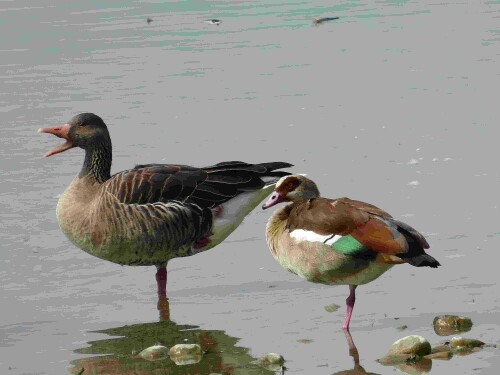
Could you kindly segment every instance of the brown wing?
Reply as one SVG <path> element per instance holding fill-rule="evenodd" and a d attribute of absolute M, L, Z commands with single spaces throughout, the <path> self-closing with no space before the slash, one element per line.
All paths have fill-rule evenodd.
<path fill-rule="evenodd" d="M 162 203 L 166 203 L 170 201 L 178 201 L 183 202 L 192 195 L 197 186 L 207 178 L 207 173 L 201 169 L 186 166 L 176 165 L 143 165 L 133 169 L 124 171 L 114 175 L 106 183 L 106 191 L 114 196 L 122 203 L 131 204 Z"/>
<path fill-rule="evenodd" d="M 304 203 L 295 204 L 289 216 L 288 227 L 290 231 L 297 229 L 310 230 L 322 235 L 330 235 L 332 234 L 345 235 L 349 234 L 359 226 L 366 223 L 369 219 L 369 214 L 362 210 L 356 208 L 342 200 L 334 200 L 323 198 L 316 198 L 302 202 Z"/>
<path fill-rule="evenodd" d="M 322 235 L 350 235 L 366 247 L 377 252 L 391 254 L 396 254 L 408 251 L 408 244 L 403 234 L 398 231 L 398 227 L 393 223 L 390 215 L 386 212 L 373 205 L 345 198 L 336 199 L 316 198 L 297 205 L 291 211 L 288 224 L 290 231 L 297 229 L 310 230 Z"/>
<path fill-rule="evenodd" d="M 223 162 L 210 167 L 198 168 L 181 165 L 151 164 L 137 166 L 133 169 L 124 171 L 114 175 L 106 183 L 105 190 L 114 196 L 122 203 L 130 204 L 163 203 L 174 201 L 195 204 L 203 208 L 212 208 L 227 201 L 243 192 L 262 188 L 266 184 L 262 177 L 280 177 L 289 173 L 274 170 L 291 166 L 287 163 L 272 163 L 250 164 L 242 162 Z"/>

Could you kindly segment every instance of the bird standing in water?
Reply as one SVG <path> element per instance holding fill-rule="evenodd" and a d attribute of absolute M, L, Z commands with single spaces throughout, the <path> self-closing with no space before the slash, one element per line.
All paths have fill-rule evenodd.
<path fill-rule="evenodd" d="M 157 266 L 156 275 L 160 314 L 162 314 L 161 305 L 168 306 L 166 295 L 167 263 L 172 258 L 189 256 L 208 250 L 220 243 L 241 224 L 244 218 L 271 193 L 278 178 L 290 174 L 276 169 L 291 167 L 289 163 L 277 162 L 250 164 L 238 161 L 230 161 L 203 168 L 199 168 L 182 165 L 154 164 L 138 165 L 131 169 L 111 175 L 112 151 L 110 136 L 106 125 L 100 117 L 91 113 L 82 113 L 72 118 L 66 125 L 50 128 L 40 128 L 39 132 L 52 134 L 67 141 L 44 155 L 51 156 L 78 146 L 85 150 L 84 162 L 81 170 L 61 196 L 58 202 L 56 212 L 58 222 L 63 232 L 77 247 L 99 258 L 123 265 Z"/>
<path fill-rule="evenodd" d="M 348 331 L 355 300 L 355 290 L 358 285 L 369 283 L 377 278 L 396 264 L 407 263 L 416 267 L 439 267 L 439 262 L 425 252 L 429 245 L 423 236 L 411 226 L 395 219 L 391 215 L 374 205 L 346 198 L 330 199 L 321 197 L 316 184 L 306 177 L 299 175 L 289 175 L 281 178 L 276 185 L 275 191 L 263 206 L 264 210 L 282 202 L 291 203 L 276 210 L 270 218 L 266 228 L 266 238 L 273 257 L 286 269 L 309 281 L 330 285 L 349 285 L 350 293 L 346 301 L 347 309 L 342 328 Z"/>

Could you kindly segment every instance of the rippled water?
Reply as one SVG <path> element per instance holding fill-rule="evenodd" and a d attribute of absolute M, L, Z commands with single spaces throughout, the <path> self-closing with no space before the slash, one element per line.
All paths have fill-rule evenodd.
<path fill-rule="evenodd" d="M 200 166 L 226 160 L 257 162 L 281 160 L 295 164 L 294 171 L 306 173 L 317 182 L 324 196 L 346 196 L 375 203 L 425 233 L 431 245 L 431 253 L 444 265 L 436 271 L 400 265 L 359 291 L 351 327 L 363 367 L 369 372 L 392 373 L 376 362 L 396 339 L 408 334 L 421 334 L 434 344 L 442 340 L 432 329 L 432 317 L 443 312 L 470 315 L 475 325 L 467 335 L 491 343 L 500 342 L 500 289 L 497 284 L 500 239 L 498 122 L 500 111 L 498 103 L 500 39 L 500 1 L 459 2 L 415 1 L 232 1 L 15 1 L 0 1 L 0 90 L 2 178 L 0 184 L 1 243 L 0 272 L 0 372 L 8 374 L 62 374 L 86 353 L 103 354 L 102 348 L 92 352 L 87 342 L 109 338 L 110 332 L 123 332 L 124 327 L 157 322 L 154 268 L 121 267 L 92 257 L 73 247 L 59 230 L 55 218 L 56 199 L 80 168 L 83 152 L 75 150 L 46 159 L 40 156 L 59 141 L 35 132 L 39 127 L 60 125 L 77 113 L 90 110 L 102 116 L 110 128 L 114 149 L 114 172 L 146 162 L 173 162 Z M 235 373 L 247 373 L 250 359 L 270 351 L 283 354 L 289 373 L 330 374 L 353 368 L 341 326 L 348 287 L 325 287 L 304 282 L 280 268 L 271 257 L 264 240 L 264 226 L 270 213 L 256 210 L 227 241 L 208 253 L 170 262 L 168 291 L 172 324 L 199 326 L 198 333 L 221 341 L 219 349 L 236 353 Z M 499 349 L 487 349 L 473 355 L 433 363 L 432 374 L 493 374 L 500 363 Z M 336 15 L 340 20 L 313 27 L 313 17 Z M 323 307 L 334 302 L 343 307 L 329 314 Z M 119 357 L 121 344 L 114 341 L 109 350 Z M 203 22 L 211 17 L 223 20 L 219 27 Z M 404 324 L 409 327 L 403 334 L 394 328 Z"/>

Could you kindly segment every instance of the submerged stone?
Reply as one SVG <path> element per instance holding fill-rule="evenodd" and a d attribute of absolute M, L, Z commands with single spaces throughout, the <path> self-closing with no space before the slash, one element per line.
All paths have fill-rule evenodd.
<path fill-rule="evenodd" d="M 437 352 L 426 355 L 426 356 L 423 357 L 427 359 L 446 360 L 450 360 L 453 355 L 451 351 L 439 351 L 441 352 Z"/>
<path fill-rule="evenodd" d="M 267 354 L 259 358 L 255 363 L 259 366 L 271 371 L 277 371 L 281 369 L 285 361 L 283 357 L 279 354 L 275 353 L 267 353 Z"/>
<path fill-rule="evenodd" d="M 336 312 L 340 307 L 341 306 L 334 304 L 330 304 L 332 305 L 328 305 L 324 306 L 324 309 L 328 312 Z"/>
<path fill-rule="evenodd" d="M 435 333 L 441 336 L 451 335 L 453 334 L 470 331 L 473 324 L 470 318 L 462 316 L 448 315 L 442 315 L 434 318 L 433 324 Z"/>
<path fill-rule="evenodd" d="M 201 361 L 202 357 L 202 351 L 200 345 L 196 344 L 178 344 L 170 348 L 169 353 L 171 360 L 177 365 L 188 365 L 197 363 Z"/>
<path fill-rule="evenodd" d="M 143 350 L 138 354 L 139 356 L 148 361 L 156 361 L 164 359 L 168 357 L 169 353 L 168 348 L 164 346 L 160 345 L 154 345 Z"/>
<path fill-rule="evenodd" d="M 459 337 L 453 337 L 450 341 L 450 346 L 452 349 L 469 348 L 471 348 L 469 349 L 481 347 L 485 345 L 485 343 L 479 340 L 474 339 L 470 339 Z"/>
<path fill-rule="evenodd" d="M 440 344 L 438 345 L 437 345 L 431 349 L 431 354 L 442 352 L 449 352 L 451 349 L 449 345 L 444 344 Z"/>
<path fill-rule="evenodd" d="M 414 354 L 419 356 L 423 356 L 431 353 L 431 345 L 424 337 L 416 335 L 410 335 L 412 336 L 407 336 L 394 342 L 389 351 L 389 354 Z"/>
<path fill-rule="evenodd" d="M 414 354 L 389 354 L 379 359 L 378 362 L 383 365 L 388 365 L 393 366 L 401 364 L 412 363 L 416 362 L 421 359 L 420 358 L 420 357 Z"/>
<path fill-rule="evenodd" d="M 409 363 L 397 365 L 395 367 L 399 370 L 407 374 L 414 375 L 421 375 L 426 374 L 430 372 L 432 368 L 432 360 L 424 358 L 420 358 L 422 359 L 418 361 L 413 363 Z"/>

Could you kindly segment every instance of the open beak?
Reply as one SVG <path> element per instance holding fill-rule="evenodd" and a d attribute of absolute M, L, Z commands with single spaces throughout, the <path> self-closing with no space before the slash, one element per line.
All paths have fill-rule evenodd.
<path fill-rule="evenodd" d="M 75 147 L 71 140 L 69 138 L 68 134 L 70 127 L 69 123 L 61 126 L 49 128 L 42 128 L 38 129 L 38 133 L 47 133 L 52 134 L 58 137 L 66 140 L 66 142 L 56 147 L 50 151 L 43 155 L 46 157 L 59 153 L 63 152 L 71 148 Z"/>
<path fill-rule="evenodd" d="M 262 205 L 262 209 L 266 209 L 273 206 L 277 204 L 285 201 L 285 200 L 278 192 L 274 191 L 268 200 Z"/>

